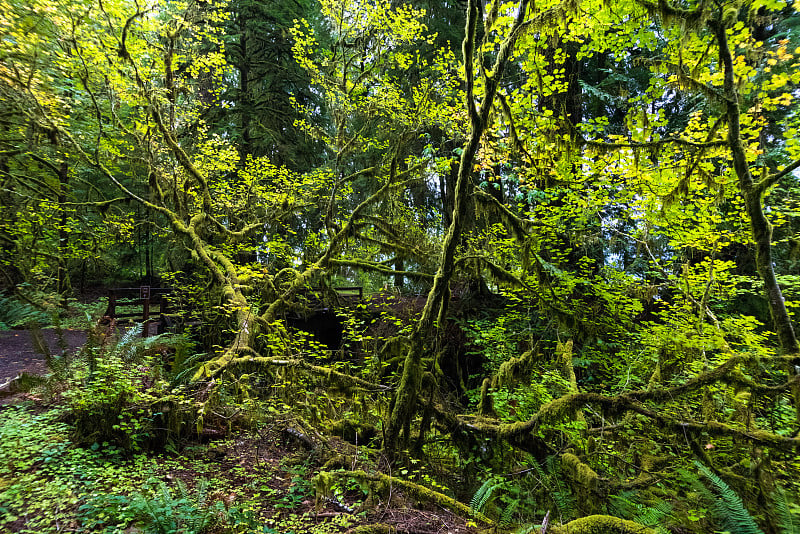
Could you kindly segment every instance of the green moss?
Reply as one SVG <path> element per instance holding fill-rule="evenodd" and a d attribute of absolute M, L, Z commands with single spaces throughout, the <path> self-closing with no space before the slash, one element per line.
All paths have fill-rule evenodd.
<path fill-rule="evenodd" d="M 598 485 L 599 476 L 588 464 L 584 463 L 575 455 L 571 453 L 566 453 L 561 456 L 562 465 L 570 475 L 579 485 L 588 490 L 595 490 Z"/>
<path fill-rule="evenodd" d="M 592 515 L 574 520 L 564 525 L 553 527 L 547 531 L 552 534 L 656 534 L 653 530 L 638 523 L 611 516 L 603 515 Z"/>
<path fill-rule="evenodd" d="M 482 383 L 480 399 L 478 410 L 479 415 L 484 416 L 493 416 L 494 412 L 493 399 L 489 394 L 491 387 L 492 379 L 486 378 Z"/>
<path fill-rule="evenodd" d="M 362 525 L 349 530 L 348 531 L 349 534 L 389 534 L 397 532 L 395 527 L 391 525 L 380 523 L 368 525 Z"/>
<path fill-rule="evenodd" d="M 512 386 L 518 380 L 530 373 L 530 370 L 533 359 L 533 351 L 528 351 L 517 358 L 511 358 L 503 363 L 499 368 L 491 384 L 492 388 L 499 388 L 503 386 Z"/>

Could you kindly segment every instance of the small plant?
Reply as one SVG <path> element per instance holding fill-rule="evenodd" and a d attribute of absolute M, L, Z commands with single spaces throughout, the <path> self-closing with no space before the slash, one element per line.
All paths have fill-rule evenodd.
<path fill-rule="evenodd" d="M 73 436 L 76 442 L 88 445 L 107 442 L 130 451 L 137 451 L 146 446 L 163 446 L 170 443 L 186 429 L 193 427 L 194 411 L 189 421 L 188 399 L 184 386 L 178 385 L 174 363 L 167 359 L 173 352 L 179 352 L 182 364 L 191 358 L 187 354 L 191 345 L 180 343 L 184 338 L 177 336 L 159 336 L 142 339 L 138 337 L 138 328 L 134 325 L 117 343 L 88 345 L 84 348 L 82 361 L 76 363 L 69 372 L 69 390 L 64 394 L 74 427 Z"/>
<path fill-rule="evenodd" d="M 143 532 L 155 534 L 198 534 L 220 530 L 228 532 L 253 532 L 257 525 L 251 513 L 242 510 L 209 490 L 210 483 L 202 478 L 192 491 L 180 479 L 172 489 L 165 482 L 150 478 L 145 484 L 145 488 L 126 495 L 95 495 L 79 508 L 84 528 L 93 531 L 121 530 L 133 524 Z"/>
<path fill-rule="evenodd" d="M 304 464 L 287 467 L 287 471 L 292 474 L 291 483 L 288 490 L 278 502 L 273 506 L 277 509 L 295 510 L 300 506 L 303 501 L 309 499 L 314 493 L 313 483 L 306 478 L 308 473 L 308 466 Z"/>
<path fill-rule="evenodd" d="M 637 491 L 624 491 L 617 495 L 608 495 L 608 511 L 611 515 L 632 521 L 653 529 L 659 534 L 665 534 L 669 531 L 665 528 L 667 524 L 673 517 L 673 510 L 671 505 L 663 500 L 657 499 L 653 502 L 643 503 Z"/>
<path fill-rule="evenodd" d="M 699 461 L 695 461 L 694 464 L 705 481 L 705 484 L 698 478 L 696 474 L 684 471 L 683 474 L 697 491 L 710 505 L 711 516 L 715 519 L 731 534 L 764 534 L 744 504 L 741 497 L 710 469 Z"/>
<path fill-rule="evenodd" d="M 487 478 L 473 496 L 469 506 L 474 512 L 486 515 L 495 519 L 501 527 L 506 527 L 512 524 L 512 519 L 520 504 L 522 497 L 519 487 L 500 477 Z"/>

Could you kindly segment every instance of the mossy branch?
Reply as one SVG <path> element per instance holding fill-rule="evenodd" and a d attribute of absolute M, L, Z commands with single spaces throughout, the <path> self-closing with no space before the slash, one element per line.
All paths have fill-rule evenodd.
<path fill-rule="evenodd" d="M 436 504 L 461 516 L 471 518 L 490 526 L 494 524 L 492 520 L 481 513 L 473 510 L 467 505 L 439 492 L 430 489 L 419 484 L 380 473 L 368 473 L 362 470 L 349 471 L 323 472 L 314 478 L 318 494 L 327 494 L 337 479 L 351 479 L 368 484 L 376 491 L 386 491 L 392 487 L 397 487 L 416 499 Z"/>
<path fill-rule="evenodd" d="M 797 169 L 800 168 L 800 159 L 798 159 L 785 167 L 780 171 L 769 175 L 756 182 L 753 186 L 754 191 L 761 195 L 762 195 L 771 187 L 779 182 L 784 177 L 792 173 Z"/>
<path fill-rule="evenodd" d="M 382 264 L 358 259 L 331 259 L 329 264 L 335 266 L 347 266 L 366 271 L 375 272 L 388 276 L 394 276 L 401 275 L 412 279 L 429 281 L 433 279 L 433 275 L 428 273 L 413 271 L 399 271 Z"/>
<path fill-rule="evenodd" d="M 332 384 L 370 391 L 381 392 L 390 391 L 392 387 L 378 384 L 346 374 L 329 367 L 313 365 L 300 359 L 282 358 L 273 358 L 261 356 L 256 352 L 248 349 L 239 351 L 247 355 L 228 359 L 224 364 L 217 366 L 210 370 L 209 377 L 216 376 L 225 368 L 239 364 L 252 363 L 270 367 L 291 367 L 303 370 L 309 373 L 326 379 Z"/>

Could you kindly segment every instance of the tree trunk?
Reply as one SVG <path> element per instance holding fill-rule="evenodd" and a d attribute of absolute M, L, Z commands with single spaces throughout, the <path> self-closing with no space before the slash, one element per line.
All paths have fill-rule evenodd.
<path fill-rule="evenodd" d="M 63 161 L 58 170 L 59 187 L 58 198 L 58 203 L 61 214 L 59 225 L 57 283 L 57 294 L 58 292 L 61 307 L 67 308 L 68 302 L 67 293 L 70 285 L 66 260 L 69 237 L 69 233 L 67 229 L 68 222 L 68 214 L 65 206 L 67 199 L 67 191 L 69 178 L 68 174 L 69 170 L 67 162 Z"/>
<path fill-rule="evenodd" d="M 744 198 L 752 234 L 756 247 L 756 263 L 757 269 L 764 282 L 767 299 L 775 330 L 780 341 L 784 354 L 793 355 L 800 352 L 800 348 L 785 303 L 783 296 L 775 275 L 771 251 L 772 237 L 772 227 L 765 214 L 762 199 L 764 191 L 755 184 L 746 159 L 745 150 L 740 134 L 740 106 L 734 80 L 732 56 L 727 39 L 725 23 L 720 21 L 713 24 L 718 43 L 720 61 L 724 68 L 724 80 L 723 93 L 725 100 L 728 129 L 728 142 L 733 161 L 733 166 L 737 176 L 740 190 Z"/>
<path fill-rule="evenodd" d="M 417 404 L 417 398 L 423 374 L 422 356 L 433 349 L 429 346 L 431 338 L 436 329 L 441 329 L 446 315 L 450 292 L 449 284 L 454 272 L 456 250 L 459 244 L 468 204 L 467 200 L 473 164 L 502 75 L 520 28 L 528 11 L 528 0 L 520 0 L 515 21 L 507 37 L 501 45 L 491 73 L 485 76 L 484 95 L 480 103 L 480 108 L 475 108 L 474 81 L 474 57 L 478 8 L 476 0 L 469 0 L 464 40 L 462 47 L 466 85 L 466 105 L 470 119 L 470 133 L 461 155 L 453 198 L 453 210 L 451 223 L 442 243 L 439 266 L 420 319 L 411 335 L 411 342 L 404 364 L 402 377 L 395 396 L 386 432 L 384 447 L 390 454 L 408 443 L 410 424 L 414 416 Z"/>

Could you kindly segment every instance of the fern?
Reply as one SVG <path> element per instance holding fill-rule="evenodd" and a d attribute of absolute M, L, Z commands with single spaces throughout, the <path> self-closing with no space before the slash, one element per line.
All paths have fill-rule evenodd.
<path fill-rule="evenodd" d="M 705 465 L 698 461 L 694 461 L 695 465 L 703 476 L 711 483 L 711 492 L 714 496 L 712 510 L 714 514 L 731 534 L 764 534 L 748 511 L 745 507 L 739 495 Z"/>
<path fill-rule="evenodd" d="M 554 455 L 547 458 L 546 463 L 548 474 L 548 479 L 551 485 L 556 489 L 550 492 L 550 496 L 555 504 L 562 519 L 571 519 L 575 517 L 577 508 L 576 499 L 571 490 L 562 483 L 563 479 L 561 471 L 561 465 L 558 456 Z"/>
<path fill-rule="evenodd" d="M 14 298 L 9 298 L 0 296 L 0 330 L 5 330 L 22 327 L 31 324 L 41 324 L 45 325 L 49 323 L 51 318 L 48 313 L 37 309 L 33 306 L 27 303 L 22 302 Z"/>
<path fill-rule="evenodd" d="M 477 513 L 484 513 L 486 506 L 490 499 L 494 491 L 500 485 L 494 477 L 491 477 L 486 480 L 476 492 L 470 502 L 470 506 L 473 511 Z"/>
<path fill-rule="evenodd" d="M 520 499 L 514 499 L 506 506 L 500 516 L 499 525 L 502 526 L 507 526 L 512 524 L 512 518 L 514 513 L 517 509 L 520 503 Z"/>
<path fill-rule="evenodd" d="M 188 491 L 185 484 L 181 481 L 177 482 L 175 490 L 171 490 L 164 482 L 159 482 L 154 495 L 149 497 L 142 493 L 136 493 L 131 496 L 130 508 L 136 519 L 146 532 L 151 532 L 159 534 L 198 534 L 209 531 L 218 523 L 224 519 L 225 511 L 224 505 L 219 501 L 208 503 L 208 482 L 202 479 L 193 492 Z"/>
<path fill-rule="evenodd" d="M 618 495 L 609 495 L 608 511 L 610 515 L 621 518 L 628 519 L 654 529 L 657 532 L 668 532 L 663 526 L 672 515 L 673 510 L 671 505 L 665 501 L 659 500 L 652 504 L 643 504 L 637 501 L 637 492 L 631 490 L 622 492 Z"/>
<path fill-rule="evenodd" d="M 512 522 L 512 518 L 520 503 L 521 499 L 513 495 L 518 488 L 509 486 L 508 481 L 495 477 L 489 477 L 481 486 L 473 496 L 470 503 L 470 507 L 474 512 L 489 515 L 487 509 L 490 503 L 494 502 L 493 513 L 496 517 L 498 524 L 502 526 L 509 526 Z M 504 503 L 504 508 L 497 501 Z"/>
<path fill-rule="evenodd" d="M 778 488 L 770 496 L 770 500 L 773 504 L 772 508 L 775 512 L 776 517 L 781 534 L 800 534 L 800 521 L 796 515 L 791 512 L 786 494 L 782 489 Z"/>
<path fill-rule="evenodd" d="M 662 526 L 672 515 L 672 506 L 665 501 L 661 500 L 649 506 L 642 506 L 634 516 L 633 521 L 652 528 L 659 532 L 667 532 Z"/>

